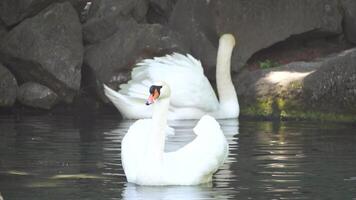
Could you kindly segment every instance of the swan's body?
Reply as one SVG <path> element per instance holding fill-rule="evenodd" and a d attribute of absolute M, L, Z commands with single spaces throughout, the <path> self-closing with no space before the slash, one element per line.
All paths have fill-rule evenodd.
<path fill-rule="evenodd" d="M 169 104 L 169 94 L 168 97 L 163 97 L 154 104 L 152 119 L 142 119 L 135 122 L 129 129 L 122 141 L 122 146 L 121 153 L 123 166 L 128 182 L 144 185 L 192 185 L 211 182 L 213 173 L 217 171 L 220 165 L 222 165 L 226 158 L 228 153 L 228 143 L 217 122 L 214 118 L 207 115 L 200 120 L 194 130 L 197 136 L 194 140 L 177 151 L 166 153 L 164 152 L 165 136 L 164 130 L 167 125 L 167 119 Z"/>
<path fill-rule="evenodd" d="M 106 95 L 118 109 L 125 118 L 132 119 L 150 118 L 152 115 L 152 107 L 146 107 L 142 104 L 147 94 L 146 88 L 155 82 L 161 80 L 169 84 L 172 89 L 172 99 L 168 115 L 168 119 L 198 119 L 207 114 L 219 119 L 230 118 L 236 118 L 239 114 L 239 106 L 234 86 L 232 82 L 230 70 L 231 66 L 230 62 L 235 40 L 233 36 L 229 34 L 225 34 L 220 39 L 218 52 L 216 72 L 217 87 L 219 98 L 219 102 L 212 87 L 204 74 L 202 66 L 200 62 L 188 54 L 187 56 L 176 53 L 162 57 L 158 57 L 144 60 L 133 69 L 131 75 L 131 80 L 126 84 L 120 85 L 120 90 L 117 92 L 104 85 L 104 90 Z"/>

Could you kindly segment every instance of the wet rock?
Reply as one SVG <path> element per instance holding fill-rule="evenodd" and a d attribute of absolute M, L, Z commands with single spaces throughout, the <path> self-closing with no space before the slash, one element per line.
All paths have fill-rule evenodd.
<path fill-rule="evenodd" d="M 51 109 L 58 101 L 58 95 L 46 86 L 33 82 L 27 82 L 19 87 L 18 97 L 17 98 L 22 104 L 33 107 L 38 108 L 47 109 Z"/>
<path fill-rule="evenodd" d="M 355 44 L 356 44 L 356 1 L 352 0 L 344 0 L 340 1 L 342 2 L 344 14 L 344 29 L 346 37 L 349 41 Z"/>
<path fill-rule="evenodd" d="M 138 24 L 133 21 L 123 23 L 123 28 L 119 28 L 119 31 L 111 37 L 99 43 L 90 46 L 86 49 L 84 63 L 85 61 L 85 66 L 89 67 L 94 74 L 95 79 L 107 83 L 113 83 L 115 87 L 123 82 L 121 81 L 127 81 L 120 78 L 122 73 L 129 74 L 130 69 L 135 63 L 144 58 L 150 58 L 153 56 L 161 56 L 174 51 L 183 52 L 188 52 L 180 41 L 179 37 L 173 32 L 157 24 L 153 25 L 148 25 Z"/>
<path fill-rule="evenodd" d="M 293 1 L 295 0 L 273 1 L 269 1 L 253 0 L 249 1 L 237 0 L 198 0 L 193 2 L 186 0 L 182 0 L 177 2 L 170 20 L 173 25 L 187 32 L 192 28 L 191 35 L 195 33 L 205 34 L 206 38 L 217 47 L 218 36 L 228 32 L 233 33 L 237 39 L 237 45 L 233 55 L 232 61 L 233 69 L 236 71 L 241 69 L 249 58 L 257 51 L 270 46 L 277 42 L 285 40 L 291 36 L 309 32 L 309 36 L 329 35 L 342 33 L 341 24 L 342 17 L 338 7 L 338 0 L 317 0 L 313 1 L 307 0 Z M 195 41 L 194 45 L 203 45 Z M 190 27 L 197 27 L 197 30 Z M 204 57 L 212 57 L 208 55 Z"/>
<path fill-rule="evenodd" d="M 17 78 L 24 82 L 31 81 L 40 83 L 50 88 L 58 94 L 61 98 L 67 102 L 71 102 L 75 93 L 79 90 L 81 75 L 81 68 L 83 56 L 83 51 L 81 27 L 77 13 L 70 4 L 66 2 L 53 4 L 35 16 L 24 21 L 9 32 L 4 38 L 2 43 L 0 43 L 1 58 L 7 66 L 11 68 Z"/>
<path fill-rule="evenodd" d="M 85 43 L 94 43 L 104 39 L 110 36 L 115 33 L 123 19 L 132 18 L 136 21 L 139 22 L 145 21 L 145 17 L 148 7 L 147 0 L 129 0 L 131 1 L 123 0 L 94 0 L 88 13 L 86 21 L 83 26 L 83 35 Z"/>
<path fill-rule="evenodd" d="M 321 62 L 320 68 L 310 75 L 306 77 L 303 83 L 304 87 L 303 88 L 304 97 L 307 103 L 313 107 L 325 110 L 331 110 L 349 113 L 356 113 L 356 106 L 355 108 L 356 100 L 356 48 L 354 48 L 324 59 Z"/>
<path fill-rule="evenodd" d="M 17 82 L 15 78 L 10 71 L 1 64 L 0 65 L 0 107 L 10 107 L 15 103 L 17 90 L 18 89 Z"/>

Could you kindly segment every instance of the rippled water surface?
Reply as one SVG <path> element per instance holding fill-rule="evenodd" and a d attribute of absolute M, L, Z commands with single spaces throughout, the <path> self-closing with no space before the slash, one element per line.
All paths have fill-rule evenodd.
<path fill-rule="evenodd" d="M 94 199 L 277 199 L 356 199 L 356 130 L 349 125 L 290 122 L 273 123 L 269 122 L 254 122 L 230 120 L 219 121 L 230 144 L 230 153 L 227 161 L 214 176 L 212 183 L 207 185 L 178 187 L 174 186 L 166 187 L 144 187 L 126 183 L 120 159 L 120 149 L 121 141 L 132 121 L 121 121 L 117 115 L 107 115 L 92 117 L 87 117 L 83 119 L 64 115 L 60 116 L 42 115 L 43 116 L 0 117 L 0 192 L 5 200 L 13 199 L 17 200 Z M 181 121 L 170 124 L 176 129 L 176 135 L 168 138 L 166 150 L 171 151 L 179 148 L 194 138 L 192 129 L 197 121 Z"/>

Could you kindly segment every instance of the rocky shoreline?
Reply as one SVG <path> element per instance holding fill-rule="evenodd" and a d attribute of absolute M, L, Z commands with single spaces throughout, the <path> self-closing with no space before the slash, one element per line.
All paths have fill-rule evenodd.
<path fill-rule="evenodd" d="M 224 0 L 129 0 L 48 0 L 36 1 L 2 0 L 0 6 L 0 114 L 17 113 L 24 109 L 36 112 L 56 112 L 56 110 L 85 110 L 89 112 L 116 111 L 103 94 L 102 82 L 114 88 L 130 79 L 129 73 L 134 64 L 142 59 L 174 52 L 189 53 L 201 60 L 207 76 L 214 82 L 217 45 L 219 36 L 225 32 L 233 33 L 237 39 L 237 45 L 232 57 L 233 78 L 239 98 L 242 117 L 261 117 L 271 119 L 287 119 L 356 122 L 356 23 L 356 2 L 352 0 L 299 0 L 260 1 Z M 327 44 L 319 41 L 332 41 Z"/>

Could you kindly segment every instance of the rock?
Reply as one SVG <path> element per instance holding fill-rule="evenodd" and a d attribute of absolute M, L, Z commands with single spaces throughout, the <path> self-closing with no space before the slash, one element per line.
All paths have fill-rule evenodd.
<path fill-rule="evenodd" d="M 7 31 L 6 27 L 2 21 L 0 19 L 0 38 L 3 38 L 7 33 Z M 1 39 L 0 40 L 1 42 Z"/>
<path fill-rule="evenodd" d="M 58 95 L 46 86 L 33 82 L 27 82 L 19 87 L 18 98 L 17 98 L 22 104 L 33 107 L 38 108 L 47 109 L 51 109 L 58 101 Z"/>
<path fill-rule="evenodd" d="M 176 31 L 184 35 L 185 43 L 190 47 L 193 56 L 201 61 L 205 72 L 209 78 L 214 79 L 215 77 L 215 71 L 218 41 L 218 37 L 214 28 L 213 20 L 211 10 L 206 2 L 207 1 L 196 0 L 198 1 L 182 0 L 177 2 L 171 15 L 169 26 L 171 29 Z"/>
<path fill-rule="evenodd" d="M 166 24 L 169 22 L 169 18 L 172 12 L 177 0 L 149 0 L 149 6 L 147 14 L 147 20 L 149 23 L 153 23 Z"/>
<path fill-rule="evenodd" d="M 343 0 L 340 2 L 342 2 L 344 14 L 344 30 L 346 37 L 348 40 L 349 41 L 355 44 L 356 44 L 356 1 L 352 0 Z"/>
<path fill-rule="evenodd" d="M 4 21 L 7 26 L 11 27 L 19 23 L 25 19 L 26 18 L 34 16 L 51 4 L 61 2 L 69 1 L 77 11 L 80 15 L 83 10 L 87 2 L 92 1 L 90 0 L 24 0 L 26 1 L 20 0 L 1 0 L 0 3 L 0 18 Z"/>
<path fill-rule="evenodd" d="M 303 83 L 304 87 L 303 88 L 304 97 L 309 105 L 315 108 L 331 111 L 335 111 L 347 113 L 356 113 L 356 106 L 355 108 L 356 100 L 356 48 L 354 48 L 322 60 L 320 68 L 318 70 L 306 77 Z"/>
<path fill-rule="evenodd" d="M 81 68 L 83 56 L 83 51 L 81 27 L 77 14 L 71 5 L 67 3 L 57 3 L 48 7 L 37 15 L 24 21 L 9 32 L 5 37 L 3 41 L 0 45 L 1 57 L 6 65 L 14 72 L 17 78 L 24 82 L 31 81 L 40 83 L 50 88 L 58 94 L 61 98 L 67 102 L 71 102 L 75 93 L 79 90 L 81 77 Z"/>
<path fill-rule="evenodd" d="M 99 43 L 97 43 L 88 47 L 85 52 L 85 66 L 88 66 L 94 74 L 94 77 L 101 82 L 112 83 L 114 87 L 117 86 L 123 82 L 127 81 L 129 72 L 134 64 L 143 58 L 159 56 L 175 51 L 184 53 L 188 52 L 184 46 L 180 41 L 179 37 L 173 32 L 157 24 L 153 25 L 148 25 L 138 24 L 133 21 L 123 23 L 123 28 L 119 28 L 119 31 L 111 37 Z M 123 72 L 125 75 L 125 79 L 120 78 Z M 99 85 L 100 89 L 101 91 L 101 85 Z"/>
<path fill-rule="evenodd" d="M 129 0 L 131 1 L 123 0 L 97 0 L 93 1 L 87 17 L 86 21 L 83 26 L 83 33 L 84 41 L 89 44 L 97 42 L 106 38 L 110 36 L 115 33 L 122 19 L 126 19 L 131 17 L 138 22 L 145 21 L 145 17 L 148 7 L 146 0 Z"/>
<path fill-rule="evenodd" d="M 355 121 L 356 113 L 355 105 L 356 101 L 356 48 L 341 52 L 339 54 L 316 60 L 312 62 L 296 62 L 270 69 L 250 71 L 244 70 L 238 75 L 233 77 L 236 87 L 241 109 L 241 116 L 260 116 L 280 118 L 292 118 L 343 121 Z"/>
<path fill-rule="evenodd" d="M 0 3 L 0 17 L 7 26 L 12 26 L 20 22 L 25 18 L 35 14 L 56 0 L 24 0 L 26 1 L 20 0 L 1 0 Z"/>
<path fill-rule="evenodd" d="M 0 107 L 10 107 L 15 103 L 17 90 L 18 89 L 17 82 L 15 78 L 10 71 L 1 64 L 0 65 Z"/>
<path fill-rule="evenodd" d="M 282 41 L 293 35 L 309 32 L 316 35 L 323 34 L 329 35 L 342 33 L 341 23 L 342 17 L 340 13 L 337 0 L 303 0 L 295 1 L 291 0 L 277 1 L 268 1 L 254 0 L 250 1 L 220 0 L 212 1 L 213 14 L 215 12 L 215 20 L 217 32 L 220 34 L 227 32 L 233 32 L 238 39 L 238 43 L 233 60 L 235 71 L 242 67 L 250 56 L 260 49 L 266 48 L 277 42 Z"/>
<path fill-rule="evenodd" d="M 316 36 L 320 34 L 329 35 L 338 34 L 342 32 L 341 23 L 342 17 L 339 8 L 337 0 L 304 0 L 296 1 L 292 0 L 276 1 L 270 1 L 252 0 L 248 1 L 240 0 L 198 0 L 193 2 L 188 0 L 182 0 L 177 2 L 171 17 L 171 24 L 186 32 L 192 29 L 190 35 L 195 32 L 205 35 L 211 43 L 217 46 L 218 36 L 224 33 L 233 33 L 237 40 L 237 45 L 232 57 L 232 63 L 234 71 L 239 71 L 250 57 L 256 52 L 288 38 L 291 36 L 306 33 Z M 194 45 L 199 44 L 198 42 L 194 42 Z M 197 27 L 197 30 L 190 28 Z"/>

